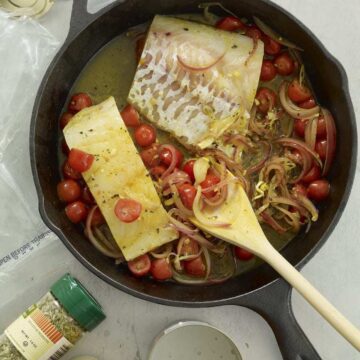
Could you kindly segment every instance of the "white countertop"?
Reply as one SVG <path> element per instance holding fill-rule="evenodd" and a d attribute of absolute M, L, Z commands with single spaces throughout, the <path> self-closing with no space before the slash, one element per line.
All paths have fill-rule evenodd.
<path fill-rule="evenodd" d="M 1 301 L 3 295 L 0 294 L 0 332 L 31 302 L 37 300 L 59 276 L 68 271 L 83 282 L 103 306 L 108 317 L 98 328 L 84 338 L 64 359 L 69 359 L 76 355 L 87 354 L 95 356 L 102 360 L 146 360 L 149 347 L 154 337 L 164 328 L 179 320 L 188 319 L 196 319 L 208 322 L 222 329 L 235 340 L 245 360 L 259 359 L 280 360 L 281 356 L 271 329 L 259 315 L 247 309 L 233 306 L 199 309 L 172 308 L 143 301 L 119 291 L 103 282 L 83 267 L 53 235 L 47 235 L 49 245 L 31 253 L 11 271 L 10 275 L 1 273 L 0 267 L 0 293 L 12 293 L 12 302 Z M 360 328 L 360 248 L 358 238 L 360 230 L 359 206 L 360 202 L 360 180 L 358 167 L 354 185 L 349 202 L 339 223 L 327 242 L 303 269 L 302 273 L 342 312 L 356 325 Z M 328 49 L 344 66 L 348 74 L 351 93 L 357 117 L 360 120 L 360 24 L 359 20 L 360 8 L 360 1 L 356 0 L 324 0 L 312 1 L 274 0 L 297 17 L 317 35 Z M 293 298 L 294 313 L 301 327 L 324 359 L 335 360 L 341 359 L 350 360 L 360 359 L 360 355 L 343 339 L 295 292 Z M 62 42 L 67 34 L 72 2 L 68 0 L 56 0 L 55 5 L 48 15 L 41 19 L 41 23 Z M 93 12 L 110 0 L 89 0 L 89 9 Z M 11 285 L 3 286 L 4 277 L 12 279 Z M 2 81 L 0 89 L 8 86 Z M 24 288 L 29 290 L 24 294 Z"/>

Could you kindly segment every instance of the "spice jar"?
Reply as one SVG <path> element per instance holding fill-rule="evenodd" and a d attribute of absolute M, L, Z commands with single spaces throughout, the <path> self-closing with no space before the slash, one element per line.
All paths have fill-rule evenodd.
<path fill-rule="evenodd" d="M 43 296 L 38 302 L 31 306 L 0 335 L 0 359 L 13 360 L 21 360 L 25 359 L 30 360 L 56 360 L 63 356 L 83 335 L 86 331 L 90 331 L 96 327 L 105 317 L 101 307 L 88 291 L 83 287 L 81 283 L 68 274 L 66 274 L 53 285 L 48 293 Z"/>

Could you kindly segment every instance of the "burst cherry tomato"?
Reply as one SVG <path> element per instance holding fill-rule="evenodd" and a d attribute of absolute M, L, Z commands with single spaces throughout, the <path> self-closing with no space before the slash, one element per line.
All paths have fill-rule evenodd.
<path fill-rule="evenodd" d="M 194 166 L 195 160 L 190 160 L 186 162 L 183 167 L 183 171 L 187 173 L 192 183 L 193 182 L 195 181 L 194 172 Z"/>
<path fill-rule="evenodd" d="M 165 148 L 160 151 L 159 156 L 162 163 L 168 166 L 172 163 L 172 154 L 170 150 L 166 148 Z M 175 155 L 176 167 L 180 167 L 182 163 L 183 159 L 183 155 L 181 151 L 176 148 L 175 149 Z"/>
<path fill-rule="evenodd" d="M 196 276 L 204 276 L 206 273 L 206 267 L 203 260 L 201 256 L 198 257 L 192 260 L 184 262 L 184 266 L 185 270 L 189 275 Z"/>
<path fill-rule="evenodd" d="M 93 213 L 92 221 L 91 222 L 91 226 L 99 226 L 105 223 L 105 220 L 99 208 L 97 207 Z"/>
<path fill-rule="evenodd" d="M 240 247 L 235 247 L 235 253 L 238 258 L 243 261 L 247 261 L 253 258 L 255 256 L 252 253 Z"/>
<path fill-rule="evenodd" d="M 168 279 L 172 277 L 172 269 L 170 263 L 165 259 L 156 259 L 152 261 L 150 270 L 153 277 L 157 280 L 164 280 Z"/>
<path fill-rule="evenodd" d="M 81 173 L 80 173 L 71 167 L 68 161 L 69 160 L 66 160 L 63 166 L 63 173 L 65 178 L 69 178 L 75 180 L 79 180 L 82 178 Z"/>
<path fill-rule="evenodd" d="M 274 61 L 274 65 L 276 69 L 278 74 L 283 76 L 287 76 L 293 73 L 295 66 L 294 62 L 290 55 L 287 53 L 283 53 L 279 55 L 278 55 Z"/>
<path fill-rule="evenodd" d="M 317 138 L 322 138 L 326 137 L 327 132 L 326 131 L 326 124 L 325 120 L 323 116 L 321 116 L 318 118 L 317 129 Z"/>
<path fill-rule="evenodd" d="M 215 185 L 220 182 L 220 178 L 219 178 L 215 175 L 211 173 L 208 173 L 206 176 L 205 180 L 200 183 L 201 188 L 204 190 Z M 211 190 L 213 191 L 203 193 L 205 197 L 210 198 L 214 197 L 216 195 L 216 191 L 215 190 Z"/>
<path fill-rule="evenodd" d="M 275 92 L 270 89 L 262 87 L 258 91 L 256 97 L 259 103 L 258 108 L 262 113 L 266 113 L 275 105 L 276 101 L 276 96 Z"/>
<path fill-rule="evenodd" d="M 281 44 L 280 44 L 276 41 L 265 35 L 263 39 L 264 43 L 264 50 L 266 54 L 271 55 L 276 55 L 280 52 L 281 48 Z"/>
<path fill-rule="evenodd" d="M 138 201 L 128 198 L 126 199 L 119 199 L 116 204 L 115 209 L 115 213 L 119 220 L 126 223 L 130 223 L 138 219 L 141 213 L 142 209 L 142 205 Z"/>
<path fill-rule="evenodd" d="M 308 122 L 308 119 L 296 119 L 294 125 L 294 130 L 297 136 L 298 135 L 300 137 L 304 137 L 305 133 L 305 128 Z"/>
<path fill-rule="evenodd" d="M 65 127 L 70 121 L 74 115 L 73 114 L 69 112 L 65 112 L 65 114 L 64 112 L 60 118 L 60 128 L 62 129 L 66 128 Z"/>
<path fill-rule="evenodd" d="M 68 161 L 70 166 L 76 171 L 81 173 L 86 171 L 89 170 L 94 160 L 94 156 L 78 149 L 72 148 L 69 154 Z"/>
<path fill-rule="evenodd" d="M 260 80 L 263 81 L 270 81 L 275 78 L 276 74 L 276 70 L 273 64 L 270 60 L 264 60 L 262 64 L 260 76 Z"/>
<path fill-rule="evenodd" d="M 70 221 L 74 223 L 78 223 L 86 219 L 88 212 L 88 210 L 86 206 L 83 202 L 79 201 L 76 201 L 69 204 L 65 207 L 65 212 Z"/>
<path fill-rule="evenodd" d="M 316 142 L 315 146 L 315 150 L 319 155 L 322 160 L 325 160 L 326 156 L 327 141 L 325 138 L 324 140 L 320 140 Z"/>
<path fill-rule="evenodd" d="M 149 255 L 145 254 L 144 254 L 128 262 L 128 267 L 132 274 L 137 277 L 141 277 L 149 273 L 151 265 L 151 261 Z"/>
<path fill-rule="evenodd" d="M 307 196 L 307 189 L 303 184 L 297 183 L 299 184 L 295 184 L 292 189 L 293 192 L 296 193 L 301 194 L 299 195 Z"/>
<path fill-rule="evenodd" d="M 178 188 L 180 198 L 182 202 L 186 208 L 191 210 L 193 205 L 194 200 L 197 192 L 194 186 L 190 184 L 183 184 Z"/>
<path fill-rule="evenodd" d="M 140 152 L 140 155 L 146 167 L 152 167 L 157 165 L 160 163 L 159 152 L 159 145 L 157 144 L 152 144 L 152 145 L 147 148 L 146 148 Z"/>
<path fill-rule="evenodd" d="M 320 178 L 321 174 L 321 171 L 319 167 L 320 166 L 314 165 L 309 171 L 307 174 L 305 174 L 301 180 L 301 181 L 305 183 L 309 183 L 314 181 Z"/>
<path fill-rule="evenodd" d="M 298 104 L 299 107 L 306 109 L 310 109 L 316 106 L 315 98 L 311 97 L 309 99 Z"/>
<path fill-rule="evenodd" d="M 138 145 L 142 147 L 146 147 L 149 146 L 155 142 L 156 138 L 156 133 L 154 128 L 150 125 L 146 124 L 143 124 L 136 128 L 136 129 L 134 133 L 135 139 Z"/>
<path fill-rule="evenodd" d="M 134 128 L 140 125 L 140 117 L 137 111 L 132 105 L 128 104 L 120 113 L 123 120 L 126 126 L 130 127 L 134 127 Z"/>
<path fill-rule="evenodd" d="M 161 165 L 156 165 L 158 166 L 155 166 L 150 169 L 150 173 L 154 179 L 158 180 L 163 174 L 166 170 L 165 166 Z"/>
<path fill-rule="evenodd" d="M 296 79 L 294 79 L 290 84 L 288 88 L 288 95 L 291 100 L 296 103 L 303 102 L 311 98 L 311 92 L 309 88 L 304 85 L 300 84 L 300 82 Z"/>
<path fill-rule="evenodd" d="M 231 16 L 229 16 L 221 19 L 217 22 L 216 27 L 220 29 L 228 31 L 232 31 L 241 30 L 246 28 L 245 24 L 239 19 L 235 17 Z"/>
<path fill-rule="evenodd" d="M 254 40 L 258 40 L 262 38 L 262 34 L 261 30 L 256 27 L 255 25 L 250 25 L 246 30 L 245 35 L 254 39 Z"/>
<path fill-rule="evenodd" d="M 328 197 L 330 190 L 330 185 L 328 181 L 324 179 L 319 179 L 321 180 L 316 180 L 310 183 L 308 187 L 307 193 L 309 198 L 316 201 L 320 201 L 324 200 Z"/>
<path fill-rule="evenodd" d="M 189 238 L 186 238 L 183 243 L 183 245 L 181 249 L 180 254 L 182 256 L 195 255 L 199 253 L 199 246 L 197 242 L 196 241 Z"/>
<path fill-rule="evenodd" d="M 81 189 L 79 185 L 76 181 L 71 179 L 67 179 L 60 182 L 57 186 L 57 193 L 60 200 L 64 202 L 72 202 L 76 200 L 80 197 L 81 193 Z"/>
<path fill-rule="evenodd" d="M 79 94 L 74 94 L 71 98 L 68 106 L 68 110 L 72 113 L 76 113 L 80 111 L 85 108 L 92 106 L 92 101 L 90 97 L 85 93 L 77 93 Z"/>
<path fill-rule="evenodd" d="M 95 200 L 90 190 L 86 185 L 82 190 L 81 198 L 86 204 L 93 205 L 95 202 Z"/>

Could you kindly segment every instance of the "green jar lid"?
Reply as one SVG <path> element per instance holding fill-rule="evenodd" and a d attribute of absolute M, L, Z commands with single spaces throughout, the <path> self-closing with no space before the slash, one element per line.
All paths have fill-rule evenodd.
<path fill-rule="evenodd" d="M 83 286 L 79 281 L 73 278 L 70 274 L 66 274 L 61 278 L 51 287 L 50 291 L 57 299 L 69 314 L 86 330 L 90 331 L 96 327 L 106 317 L 100 305 L 88 291 Z"/>

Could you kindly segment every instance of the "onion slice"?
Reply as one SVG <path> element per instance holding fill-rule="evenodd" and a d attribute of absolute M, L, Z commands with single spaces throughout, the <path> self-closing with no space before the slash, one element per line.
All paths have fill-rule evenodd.
<path fill-rule="evenodd" d="M 297 192 L 294 192 L 293 194 L 294 198 L 296 198 L 301 205 L 309 211 L 312 217 L 311 218 L 312 221 L 317 221 L 318 217 L 318 211 L 312 202 L 305 196 Z"/>
<path fill-rule="evenodd" d="M 226 52 L 225 52 L 221 54 L 221 55 L 214 59 L 208 64 L 201 65 L 197 66 L 190 65 L 186 60 L 179 55 L 177 55 L 177 59 L 180 65 L 184 68 L 191 71 L 205 71 L 210 69 L 216 65 L 216 64 L 222 60 L 225 55 Z"/>
<path fill-rule="evenodd" d="M 159 150 L 159 154 L 162 150 L 169 150 L 171 154 L 171 162 L 166 171 L 162 174 L 161 178 L 163 179 L 167 177 L 168 175 L 172 173 L 175 168 L 177 164 L 176 150 L 174 146 L 170 144 L 164 144 L 166 145 L 162 145 Z"/>
<path fill-rule="evenodd" d="M 314 117 L 308 121 L 305 127 L 305 141 L 309 148 L 313 150 L 315 149 L 316 137 L 317 133 L 318 117 Z"/>
<path fill-rule="evenodd" d="M 326 125 L 327 139 L 326 156 L 324 165 L 322 173 L 323 177 L 327 175 L 330 169 L 335 154 L 336 144 L 336 128 L 335 123 L 333 117 L 330 112 L 326 109 L 322 108 L 322 112 L 325 122 Z"/>
<path fill-rule="evenodd" d="M 286 229 L 279 224 L 274 218 L 265 211 L 260 214 L 260 215 L 267 224 L 271 226 L 274 230 L 281 234 L 287 231 L 286 230 Z"/>

